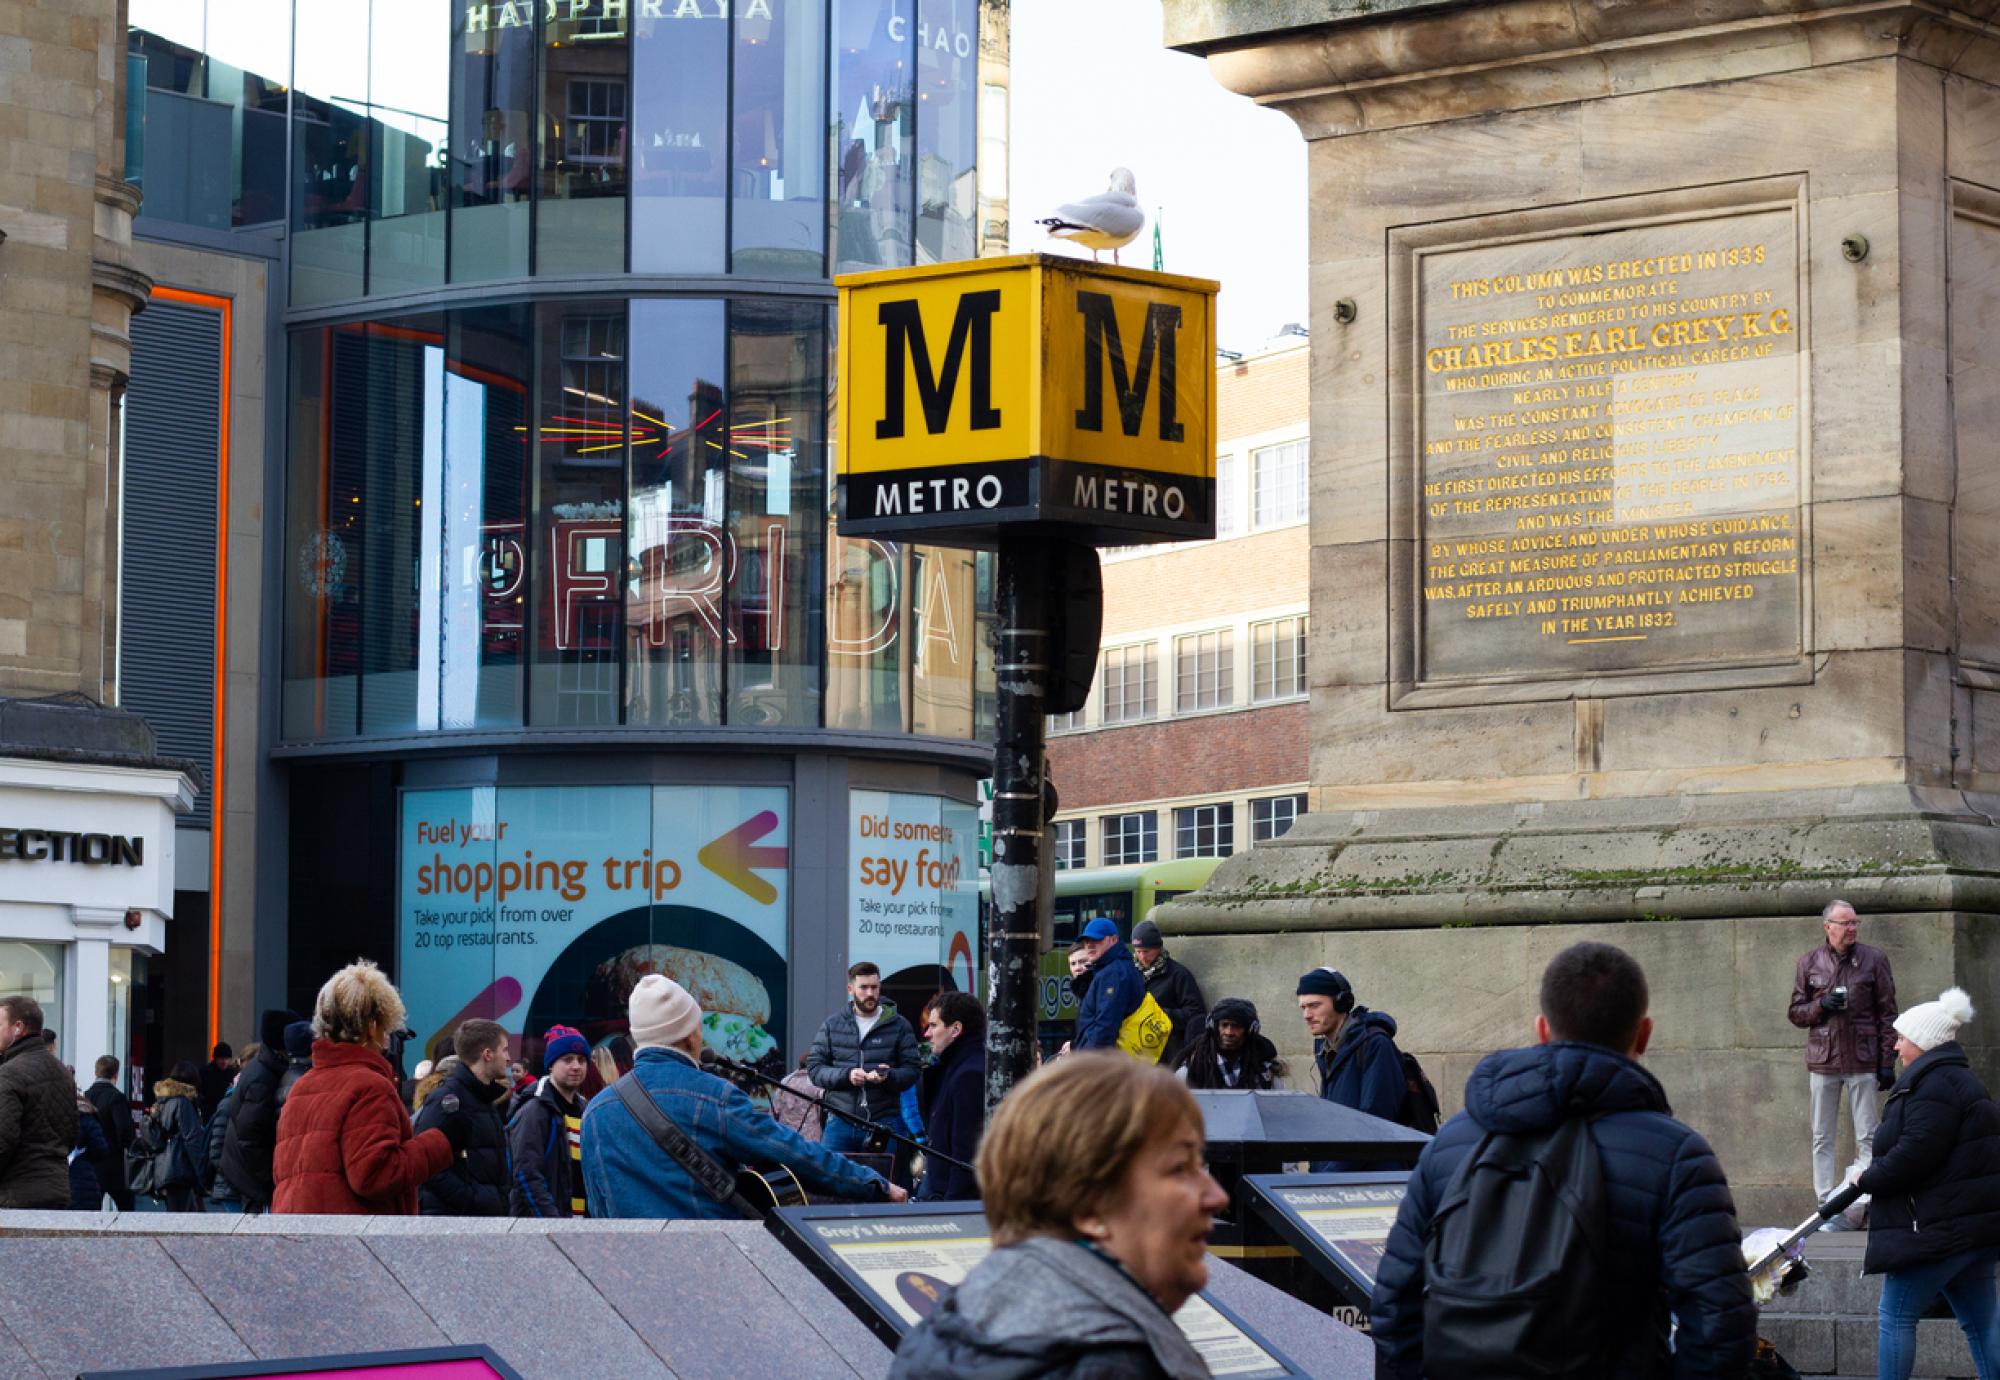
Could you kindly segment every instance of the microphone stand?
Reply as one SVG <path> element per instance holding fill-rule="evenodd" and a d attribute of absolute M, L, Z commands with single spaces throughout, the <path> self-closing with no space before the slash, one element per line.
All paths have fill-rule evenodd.
<path fill-rule="evenodd" d="M 926 1144 L 861 1115 L 836 1106 L 818 1095 L 793 1088 L 749 1065 L 703 1049 L 702 1064 L 720 1066 L 735 1074 L 751 1077 L 789 1095 L 816 1105 L 826 1112 L 885 1136 L 931 1158 L 950 1164 L 969 1173 L 975 1172 L 972 1165 L 945 1154 Z"/>

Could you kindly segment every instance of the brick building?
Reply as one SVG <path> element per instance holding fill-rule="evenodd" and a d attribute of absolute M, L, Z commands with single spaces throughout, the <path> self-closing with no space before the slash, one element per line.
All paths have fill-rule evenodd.
<path fill-rule="evenodd" d="M 1224 857 L 1284 832 L 1306 807 L 1309 737 L 1305 658 L 1308 591 L 1307 467 L 1309 351 L 1303 335 L 1294 331 L 1253 356 L 1223 361 L 1218 369 L 1217 541 L 1131 548 L 1104 554 L 1105 607 L 1099 670 L 1085 710 L 1051 721 L 1050 772 L 1061 798 L 1054 838 L 1058 867 L 1110 866 L 1189 857 Z"/>

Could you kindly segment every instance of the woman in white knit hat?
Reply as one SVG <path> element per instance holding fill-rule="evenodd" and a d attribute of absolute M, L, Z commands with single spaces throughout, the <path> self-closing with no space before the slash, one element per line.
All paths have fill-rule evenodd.
<path fill-rule="evenodd" d="M 1961 1324 L 1981 1380 L 2000 1380 L 2000 1302 L 1996 1302 L 1996 1265 L 2000 1263 L 2000 1110 L 1973 1071 L 1955 1035 L 1975 1015 L 1967 993 L 1952 987 L 1937 1000 L 1906 1009 L 1895 1021 L 1896 1051 L 1905 1068 L 1887 1098 L 1873 1142 L 1874 1157 L 1857 1182 L 1872 1199 L 1864 1272 L 1885 1274 L 1879 1310 L 1878 1375 L 1883 1380 L 1907 1380 L 1914 1364 L 1916 1321 L 1941 1292 Z"/>

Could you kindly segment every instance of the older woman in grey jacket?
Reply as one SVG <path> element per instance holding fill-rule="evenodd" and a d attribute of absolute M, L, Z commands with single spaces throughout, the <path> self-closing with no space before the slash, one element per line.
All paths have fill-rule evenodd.
<path fill-rule="evenodd" d="M 1162 1380 L 1201 1380 L 1211 1373 L 1171 1317 L 1207 1280 L 1207 1239 L 1212 1216 L 1228 1199 L 1205 1169 L 1202 1116 L 1192 1096 L 1173 1075 L 1112 1050 L 1074 1054 L 1034 1074 L 1001 1105 L 983 1139 L 976 1167 L 996 1248 L 899 1346 L 890 1376 L 898 1379 L 1129 1376 Z"/>

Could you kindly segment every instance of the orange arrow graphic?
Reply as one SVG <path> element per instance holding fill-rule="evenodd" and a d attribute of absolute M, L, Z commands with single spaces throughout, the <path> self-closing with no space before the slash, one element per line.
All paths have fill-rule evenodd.
<path fill-rule="evenodd" d="M 788 861 L 788 849 L 781 846 L 756 846 L 755 842 L 779 826 L 775 811 L 765 810 L 699 849 L 698 861 L 721 878 L 762 904 L 770 904 L 777 899 L 777 890 L 771 883 L 756 875 L 753 869 L 784 868 Z"/>

